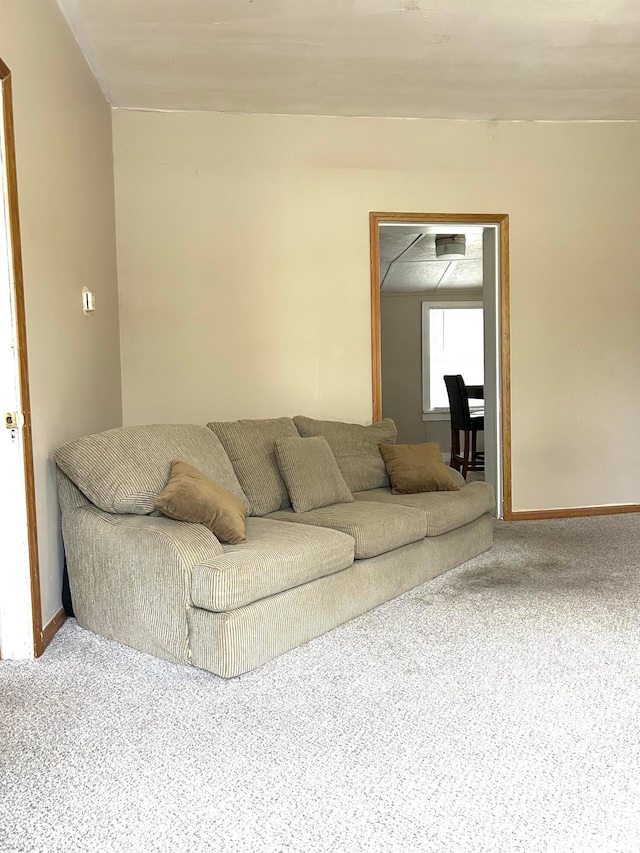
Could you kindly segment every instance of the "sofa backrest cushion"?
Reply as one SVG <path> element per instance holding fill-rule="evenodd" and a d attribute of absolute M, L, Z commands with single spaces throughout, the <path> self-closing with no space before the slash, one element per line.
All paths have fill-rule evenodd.
<path fill-rule="evenodd" d="M 169 424 L 121 427 L 73 440 L 58 448 L 53 454 L 56 462 L 63 471 L 94 504 L 105 511 L 121 514 L 148 514 L 154 511 L 155 502 L 169 480 L 172 460 L 186 462 L 201 471 L 217 485 L 236 496 L 248 507 L 248 503 L 229 460 L 218 438 L 204 426 Z"/>
<path fill-rule="evenodd" d="M 389 478 L 378 446 L 380 442 L 396 443 L 397 429 L 392 419 L 386 418 L 379 422 L 367 426 L 336 421 L 317 420 L 303 416 L 295 416 L 294 421 L 300 435 L 304 437 L 317 436 L 324 437 L 332 450 L 344 479 L 352 492 L 362 491 L 389 485 Z"/>
<path fill-rule="evenodd" d="M 240 420 L 233 422 L 211 422 L 206 425 L 219 439 L 233 465 L 234 470 L 250 504 L 250 516 L 261 516 L 291 506 L 287 488 L 279 470 L 276 455 L 276 440 L 291 436 L 298 437 L 298 432 L 292 418 L 282 417 L 274 419 Z"/>

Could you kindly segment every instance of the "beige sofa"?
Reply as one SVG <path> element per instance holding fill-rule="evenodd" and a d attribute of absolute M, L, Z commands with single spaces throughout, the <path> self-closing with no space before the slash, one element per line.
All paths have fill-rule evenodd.
<path fill-rule="evenodd" d="M 299 417 L 199 425 L 155 425 L 120 428 L 71 441 L 55 451 L 64 538 L 71 590 L 78 623 L 87 629 L 166 660 L 200 667 L 227 678 L 247 672 L 490 548 L 492 541 L 493 490 L 483 482 L 465 484 L 458 473 L 461 490 L 392 496 L 377 441 L 395 441 L 395 426 L 388 420 L 368 427 Z M 166 484 L 173 459 L 189 463 L 245 502 L 248 510 L 246 543 L 224 546 L 206 527 L 164 518 L 154 508 L 155 500 Z M 355 500 L 298 513 L 294 512 L 274 454 L 278 437 L 324 435 Z"/>

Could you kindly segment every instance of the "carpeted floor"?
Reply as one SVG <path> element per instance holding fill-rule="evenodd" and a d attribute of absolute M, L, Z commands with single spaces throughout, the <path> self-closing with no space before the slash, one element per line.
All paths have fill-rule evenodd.
<path fill-rule="evenodd" d="M 495 546 L 490 552 L 242 678 L 226 682 L 205 672 L 164 663 L 83 631 L 72 620 L 65 624 L 40 661 L 0 664 L 0 850 L 27 853 L 151 851 L 193 851 L 301 853 L 377 851 L 399 853 L 638 853 L 640 849 L 640 516 L 631 514 L 590 519 L 497 524 Z"/>

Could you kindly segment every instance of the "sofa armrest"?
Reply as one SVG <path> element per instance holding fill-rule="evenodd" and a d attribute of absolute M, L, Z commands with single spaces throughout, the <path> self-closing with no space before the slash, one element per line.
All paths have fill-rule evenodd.
<path fill-rule="evenodd" d="M 461 488 L 466 485 L 466 481 L 460 472 L 453 468 L 449 466 L 449 472 L 454 482 Z"/>
<path fill-rule="evenodd" d="M 225 552 L 217 539 L 205 526 L 176 521 L 163 517 L 111 514 L 89 504 L 63 513 L 62 528 L 75 615 L 80 625 L 101 635 L 162 658 L 178 662 L 188 662 L 190 658 L 186 612 L 191 605 L 190 590 L 192 567 Z"/>

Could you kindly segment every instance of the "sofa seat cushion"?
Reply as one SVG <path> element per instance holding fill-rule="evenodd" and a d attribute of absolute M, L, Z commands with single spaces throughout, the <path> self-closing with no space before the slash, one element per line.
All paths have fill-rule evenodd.
<path fill-rule="evenodd" d="M 337 531 L 308 526 L 304 527 L 260 518 L 248 518 L 246 522 L 246 542 L 240 545 L 224 546 L 224 552 L 194 567 L 191 574 L 191 589 L 192 601 L 195 606 L 215 612 L 228 611 L 347 568 L 354 561 L 354 542 L 351 537 Z"/>
<path fill-rule="evenodd" d="M 91 502 L 105 511 L 118 514 L 149 514 L 154 511 L 156 500 L 168 482 L 173 460 L 180 460 L 199 470 L 219 487 L 236 496 L 247 507 L 248 503 L 227 455 L 217 437 L 203 425 L 158 424 L 141 426 L 120 427 L 73 440 L 59 447 L 53 454 L 56 463 Z"/>
<path fill-rule="evenodd" d="M 389 480 L 384 462 L 379 449 L 379 442 L 395 443 L 397 435 L 397 430 L 394 422 L 389 417 L 368 426 L 337 421 L 324 421 L 298 415 L 293 419 L 298 431 L 302 437 L 323 436 L 332 450 L 340 470 L 351 492 L 389 486 Z"/>
<path fill-rule="evenodd" d="M 298 431 L 292 419 L 287 417 L 272 419 L 239 420 L 234 422 L 211 422 L 206 425 L 217 436 L 228 455 L 238 479 L 249 501 L 250 507 L 250 515 L 259 517 L 291 505 L 287 488 L 279 469 L 276 454 L 276 440 L 288 437 L 299 437 Z"/>
<path fill-rule="evenodd" d="M 465 485 L 458 491 L 434 492 L 399 495 L 393 495 L 390 489 L 377 489 L 355 493 L 356 504 L 367 503 L 409 507 L 419 509 L 423 512 L 427 525 L 426 536 L 437 536 L 467 524 L 494 509 L 495 501 L 493 487 L 487 482 L 473 482 Z"/>
<path fill-rule="evenodd" d="M 402 506 L 391 506 L 385 503 L 370 503 L 356 500 L 354 503 L 337 504 L 312 510 L 305 513 L 295 513 L 291 510 L 283 510 L 272 514 L 267 518 L 329 528 L 348 534 L 355 540 L 355 559 L 363 559 L 379 555 L 424 538 L 426 533 L 426 519 L 423 510 Z"/>

